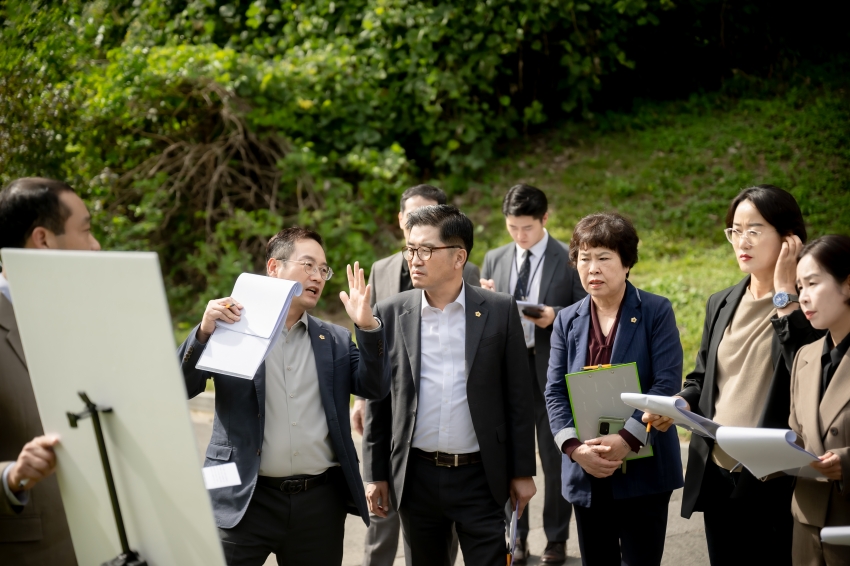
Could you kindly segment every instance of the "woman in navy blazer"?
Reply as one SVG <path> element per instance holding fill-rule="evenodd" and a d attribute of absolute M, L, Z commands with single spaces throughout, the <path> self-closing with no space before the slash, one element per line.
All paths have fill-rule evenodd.
<path fill-rule="evenodd" d="M 683 486 L 681 455 L 675 426 L 663 433 L 653 430 L 647 435 L 641 412 L 636 410 L 620 432 L 581 442 L 577 436 L 565 379 L 566 374 L 581 371 L 585 365 L 636 363 L 642 391 L 649 394 L 670 396 L 681 389 L 683 354 L 672 306 L 668 299 L 639 290 L 627 280 L 631 268 L 637 261 L 638 236 L 632 222 L 616 213 L 591 215 L 581 220 L 575 228 L 570 246 L 571 259 L 589 296 L 559 313 L 554 324 L 546 396 L 550 424 L 556 443 L 564 454 L 562 468 L 562 494 L 575 508 L 582 561 L 584 565 L 660 564 L 665 541 L 668 506 L 672 491 Z M 654 456 L 629 461 L 625 473 L 620 469 L 623 459 L 646 444 L 652 445 Z"/>

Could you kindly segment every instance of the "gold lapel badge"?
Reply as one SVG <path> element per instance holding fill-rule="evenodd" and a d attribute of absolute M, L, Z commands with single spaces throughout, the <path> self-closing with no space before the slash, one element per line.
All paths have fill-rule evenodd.
<path fill-rule="evenodd" d="M 321 340 L 325 340 L 325 336 L 321 334 L 320 333 L 319 337 Z"/>
<path fill-rule="evenodd" d="M 634 318 L 631 318 L 631 322 L 634 323 L 638 322 L 636 317 L 632 317 Z"/>
<path fill-rule="evenodd" d="M 480 317 L 481 315 L 482 314 L 478 311 L 476 311 L 475 314 L 476 317 Z"/>

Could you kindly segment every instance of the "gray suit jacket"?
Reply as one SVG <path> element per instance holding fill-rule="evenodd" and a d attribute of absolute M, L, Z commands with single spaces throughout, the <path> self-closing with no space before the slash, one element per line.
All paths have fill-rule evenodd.
<path fill-rule="evenodd" d="M 542 268 L 540 289 L 538 303 L 553 307 L 556 315 L 563 309 L 581 300 L 587 294 L 582 286 L 577 272 L 570 264 L 568 247 L 550 235 L 545 254 L 545 260 Z M 497 292 L 510 294 L 510 282 L 512 266 L 514 259 L 515 244 L 511 243 L 486 252 L 481 278 L 494 280 Z M 535 327 L 535 362 L 537 378 L 541 392 L 545 391 L 550 353 L 550 343 L 553 326 L 545 328 Z"/>
<path fill-rule="evenodd" d="M 220 528 L 231 528 L 238 524 L 247 509 L 256 485 L 264 433 L 265 403 L 265 363 L 261 364 L 252 381 L 201 370 L 195 367 L 205 347 L 196 340 L 196 326 L 178 351 L 189 398 L 204 392 L 207 379 L 213 378 L 216 390 L 213 431 L 203 467 L 235 462 L 243 484 L 210 491 L 216 523 Z M 346 500 L 349 513 L 360 515 L 368 526 L 369 515 L 349 423 L 349 406 L 351 394 L 380 399 L 387 395 L 389 387 L 390 369 L 385 352 L 386 327 L 374 332 L 355 331 L 359 349 L 352 341 L 350 331 L 309 315 L 308 330 L 314 352 L 320 387 L 320 394 L 335 455 L 340 464 L 348 489 Z"/>
<path fill-rule="evenodd" d="M 402 266 L 406 262 L 401 251 L 375 262 L 372 266 L 369 276 L 368 282 L 371 286 L 371 292 L 370 303 L 373 308 L 379 302 L 394 296 L 400 292 L 400 281 Z M 463 278 L 467 285 L 480 287 L 480 269 L 474 264 L 467 262 L 463 271 Z"/>
<path fill-rule="evenodd" d="M 46 564 L 66 566 L 73 566 L 77 564 L 56 476 L 51 476 L 29 491 L 29 502 L 23 507 L 11 506 L 1 485 L 0 488 L 0 562 L 12 565 L 33 566 Z M 12 305 L 4 295 L 0 294 L 0 473 L 15 461 L 24 445 L 35 437 L 44 434 L 27 367 Z"/>
<path fill-rule="evenodd" d="M 536 470 L 532 392 L 527 385 L 529 378 L 526 350 L 517 307 L 514 298 L 466 285 L 466 362 L 468 403 L 489 487 L 496 501 L 502 504 L 508 499 L 510 479 L 535 475 Z M 389 481 L 394 506 L 397 510 L 403 496 L 407 464 L 415 425 L 419 389 L 422 291 L 414 289 L 399 294 L 377 305 L 374 312 L 385 322 L 392 373 L 391 395 L 381 401 L 369 401 L 364 434 L 364 473 L 367 481 Z"/>

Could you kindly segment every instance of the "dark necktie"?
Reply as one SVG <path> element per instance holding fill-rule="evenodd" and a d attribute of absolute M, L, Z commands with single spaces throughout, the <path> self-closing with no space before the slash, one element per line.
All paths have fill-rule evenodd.
<path fill-rule="evenodd" d="M 520 269 L 514 293 L 513 295 L 516 300 L 526 301 L 529 291 L 530 260 L 531 254 L 530 250 L 525 251 L 525 258 Z"/>

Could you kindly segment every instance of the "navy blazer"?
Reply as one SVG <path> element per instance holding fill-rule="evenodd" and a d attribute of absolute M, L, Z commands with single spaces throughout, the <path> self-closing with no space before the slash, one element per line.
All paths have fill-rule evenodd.
<path fill-rule="evenodd" d="M 205 346 L 196 340 L 196 326 L 178 350 L 189 399 L 205 391 L 206 379 L 213 378 L 215 385 L 215 414 L 212 436 L 206 452 L 204 467 L 235 462 L 242 481 L 241 485 L 211 490 L 210 495 L 217 525 L 222 528 L 231 528 L 237 525 L 245 513 L 255 488 L 264 436 L 265 398 L 265 363 L 261 364 L 254 378 L 250 380 L 199 370 L 195 367 Z M 359 468 L 359 462 L 351 436 L 349 410 L 351 394 L 371 399 L 381 399 L 389 393 L 391 369 L 384 351 L 385 327 L 373 332 L 355 331 L 360 350 L 352 341 L 351 334 L 347 329 L 308 315 L 308 328 L 320 383 L 320 392 L 332 445 L 350 493 L 346 502 L 349 513 L 360 515 L 368 526 L 369 514 Z"/>
<path fill-rule="evenodd" d="M 683 352 L 671 304 L 668 299 L 637 289 L 627 281 L 624 302 L 611 357 L 611 364 L 636 362 L 642 391 L 647 394 L 670 396 L 678 393 L 682 382 Z M 591 323 L 590 296 L 581 301 L 561 311 L 556 318 L 551 344 L 546 398 L 551 430 L 556 437 L 563 430 L 575 427 L 564 375 L 581 371 L 586 364 Z M 614 499 L 620 499 L 670 491 L 683 486 L 682 464 L 676 426 L 663 433 L 652 428 L 649 441 L 654 451 L 654 456 L 629 461 L 625 475 L 618 470 L 612 477 Z M 591 506 L 591 476 L 567 456 L 562 455 L 562 494 L 571 503 L 585 507 Z M 640 423 L 643 412 L 636 409 L 631 417 Z"/>

